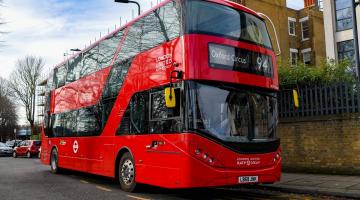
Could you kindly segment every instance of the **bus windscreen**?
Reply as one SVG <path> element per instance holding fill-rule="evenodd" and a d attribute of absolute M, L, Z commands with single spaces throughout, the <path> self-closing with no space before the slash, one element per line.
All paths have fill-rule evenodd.
<path fill-rule="evenodd" d="M 187 2 L 186 9 L 187 22 L 186 28 L 188 33 L 194 33 L 214 35 L 223 37 L 227 37 L 231 39 L 253 43 L 267 48 L 272 49 L 271 41 L 264 21 L 257 17 L 244 12 L 226 6 L 211 2 L 191 0 Z"/>

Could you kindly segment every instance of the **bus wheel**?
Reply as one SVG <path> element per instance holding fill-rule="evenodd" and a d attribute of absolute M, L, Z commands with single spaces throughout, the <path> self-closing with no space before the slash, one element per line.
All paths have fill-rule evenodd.
<path fill-rule="evenodd" d="M 136 187 L 135 176 L 135 167 L 134 160 L 133 158 L 129 152 L 128 152 L 124 154 L 120 160 L 118 172 L 119 172 L 119 180 L 122 191 L 123 190 L 127 192 L 134 192 Z"/>
<path fill-rule="evenodd" d="M 57 174 L 61 171 L 60 170 L 58 166 L 58 154 L 56 149 L 54 149 L 51 154 L 51 155 L 50 161 L 51 173 L 56 174 Z"/>
<path fill-rule="evenodd" d="M 26 156 L 27 158 L 31 158 L 31 153 L 29 152 L 27 152 Z"/>

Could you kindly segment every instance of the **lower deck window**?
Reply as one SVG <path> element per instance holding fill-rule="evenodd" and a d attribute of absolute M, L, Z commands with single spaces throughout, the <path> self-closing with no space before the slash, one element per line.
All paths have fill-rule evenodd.
<path fill-rule="evenodd" d="M 116 135 L 125 134 L 167 133 L 176 132 L 181 132 L 183 127 L 182 115 L 181 108 L 181 93 L 180 88 L 175 88 L 175 93 L 177 106 L 174 108 L 166 108 L 165 103 L 164 88 L 160 89 L 153 89 L 157 91 L 147 91 L 135 94 L 132 98 L 130 102 L 128 107 L 124 113 L 118 130 Z"/>

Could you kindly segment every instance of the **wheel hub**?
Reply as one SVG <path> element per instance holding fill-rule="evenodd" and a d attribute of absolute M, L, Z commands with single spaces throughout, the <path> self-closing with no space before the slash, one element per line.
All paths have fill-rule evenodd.
<path fill-rule="evenodd" d="M 130 185 L 132 183 L 134 176 L 134 166 L 131 160 L 126 160 L 123 164 L 121 169 L 121 173 L 122 179 L 125 184 Z"/>
<path fill-rule="evenodd" d="M 56 170 L 56 159 L 55 161 L 56 157 L 57 156 L 53 155 L 51 161 L 51 166 L 53 170 Z"/>

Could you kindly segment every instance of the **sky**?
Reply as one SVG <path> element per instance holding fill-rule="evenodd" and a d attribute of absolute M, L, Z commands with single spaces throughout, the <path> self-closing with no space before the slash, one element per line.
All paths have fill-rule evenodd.
<path fill-rule="evenodd" d="M 102 36 L 108 32 L 113 30 L 120 25 L 120 16 L 122 24 L 131 20 L 137 11 L 137 7 L 133 4 L 122 4 L 114 3 L 114 0 L 3 0 L 3 6 L 0 6 L 0 17 L 6 22 L 6 26 L 0 26 L 0 32 L 5 31 L 9 33 L 0 35 L 0 41 L 4 41 L 0 45 L 0 63 L 0 76 L 4 78 L 9 78 L 11 71 L 15 68 L 15 64 L 18 59 L 30 55 L 43 57 L 46 61 L 45 70 L 47 72 L 54 66 L 65 59 L 64 53 L 70 53 L 69 50 L 77 48 L 83 49 L 96 39 L 99 39 L 101 32 Z M 161 0 L 137 0 L 141 5 L 143 11 L 148 10 L 153 5 L 157 4 Z M 303 4 L 301 0 L 288 0 L 288 6 L 292 8 L 298 9 L 302 8 Z M 23 116 L 21 121 L 25 121 Z"/>
<path fill-rule="evenodd" d="M 99 38 L 101 32 L 103 35 L 112 30 L 120 25 L 120 16 L 122 19 L 122 24 L 131 19 L 136 12 L 136 8 L 134 4 L 118 4 L 113 2 L 113 0 L 4 0 L 4 6 L 0 8 L 0 16 L 7 22 L 6 26 L 1 27 L 1 30 L 9 33 L 0 35 L 0 40 L 5 41 L 4 46 L 0 48 L 0 77 L 8 78 L 15 65 L 16 60 L 24 57 L 28 55 L 40 56 L 44 58 L 46 62 L 46 68 L 50 68 L 60 62 L 64 59 L 64 54 L 73 48 L 83 49 L 85 46 Z M 151 1 L 154 5 L 161 0 L 139 0 L 144 11 L 148 10 L 151 6 Z M 288 0 L 288 6 L 293 8 L 300 9 L 303 5 L 302 1 L 298 0 Z"/>

